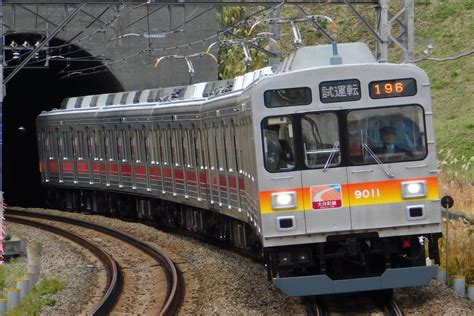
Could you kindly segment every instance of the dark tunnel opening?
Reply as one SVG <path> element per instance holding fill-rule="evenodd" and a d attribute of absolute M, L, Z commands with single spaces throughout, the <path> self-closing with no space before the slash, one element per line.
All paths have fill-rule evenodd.
<path fill-rule="evenodd" d="M 38 207 L 43 206 L 43 201 L 38 163 L 36 128 L 35 120 L 40 113 L 55 108 L 59 108 L 62 100 L 68 97 L 103 93 L 124 91 L 116 77 L 104 67 L 98 68 L 98 72 L 81 76 L 82 69 L 103 65 L 102 61 L 96 59 L 76 45 L 68 45 L 60 49 L 47 49 L 40 51 L 39 55 L 9 81 L 6 86 L 6 94 L 3 104 L 3 186 L 5 202 L 10 205 L 29 207 L 33 206 Z M 5 45 L 9 45 L 14 41 L 18 46 L 26 41 L 32 45 L 42 38 L 36 34 L 13 34 L 6 36 Z M 15 58 L 14 54 L 15 50 L 11 49 L 6 52 L 5 59 L 6 63 L 5 72 L 5 78 L 29 51 L 20 50 L 20 58 Z M 49 47 L 64 45 L 63 41 L 55 39 L 49 42 Z M 45 60 L 50 56 L 49 65 Z M 68 73 L 73 75 L 65 78 Z"/>

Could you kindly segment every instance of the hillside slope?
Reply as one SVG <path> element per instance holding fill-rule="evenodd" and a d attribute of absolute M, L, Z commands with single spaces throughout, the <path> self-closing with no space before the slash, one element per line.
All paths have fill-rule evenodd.
<path fill-rule="evenodd" d="M 417 62 L 418 66 L 426 70 L 432 81 L 432 92 L 434 109 L 436 136 L 438 144 L 438 149 L 451 149 L 455 157 L 464 157 L 465 160 L 474 156 L 474 54 L 473 54 L 450 61 L 432 61 L 428 60 Z M 416 4 L 416 39 L 433 40 L 434 45 L 432 56 L 440 57 L 455 56 L 462 52 L 474 51 L 474 0 L 459 0 L 457 1 L 440 1 L 435 4 Z M 469 170 L 471 180 L 474 180 L 474 157 Z"/>

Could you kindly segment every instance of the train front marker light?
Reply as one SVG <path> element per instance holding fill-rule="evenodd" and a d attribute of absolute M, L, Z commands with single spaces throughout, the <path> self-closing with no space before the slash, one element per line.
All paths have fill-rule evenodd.
<path fill-rule="evenodd" d="M 297 203 L 296 192 L 280 192 L 276 193 L 272 193 L 271 197 L 272 203 L 272 208 L 275 210 L 291 209 L 296 207 Z"/>
<path fill-rule="evenodd" d="M 403 182 L 401 183 L 402 191 L 402 197 L 406 199 L 413 198 L 427 197 L 426 181 L 409 181 L 407 182 Z"/>

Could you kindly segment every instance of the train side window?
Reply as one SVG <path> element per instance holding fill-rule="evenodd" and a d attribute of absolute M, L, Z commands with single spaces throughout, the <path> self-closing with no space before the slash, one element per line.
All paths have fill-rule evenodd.
<path fill-rule="evenodd" d="M 237 156 L 236 154 L 237 160 L 237 165 L 239 174 L 242 173 L 242 156 L 243 154 L 241 142 L 242 136 L 241 129 L 242 131 L 240 119 L 236 124 L 235 127 L 235 144 L 236 150 Z"/>
<path fill-rule="evenodd" d="M 83 159 L 85 155 L 84 156 L 83 145 L 83 131 L 77 131 L 76 138 L 75 136 L 76 150 L 78 159 Z"/>
<path fill-rule="evenodd" d="M 215 146 L 217 161 L 217 167 L 219 171 L 224 171 L 225 169 L 224 153 L 223 144 L 223 131 L 222 124 L 217 126 L 217 123 L 214 127 L 214 132 Z"/>
<path fill-rule="evenodd" d="M 341 162 L 340 142 L 338 118 L 335 113 L 314 113 L 310 114 L 302 115 L 301 122 L 302 133 L 304 152 L 304 157 L 305 163 L 308 168 L 321 168 L 326 166 L 338 166 Z"/>
<path fill-rule="evenodd" d="M 165 131 L 167 136 L 166 145 L 168 162 L 170 165 L 174 165 L 176 162 L 176 160 L 174 148 L 174 134 L 170 124 L 169 124 L 166 131 Z"/>
<path fill-rule="evenodd" d="M 181 129 L 182 136 L 181 134 L 183 153 L 183 162 L 184 166 L 189 167 L 187 168 L 191 167 L 190 153 L 189 142 L 189 129 L 185 128 L 187 129 Z"/>
<path fill-rule="evenodd" d="M 239 167 L 240 169 L 240 165 L 238 161 L 238 154 L 237 156 L 238 148 L 237 142 L 238 132 L 238 126 L 236 125 L 234 120 L 231 121 L 230 133 L 232 150 L 232 158 L 234 165 L 233 164 L 234 169 L 234 173 L 235 171 L 237 174 Z"/>
<path fill-rule="evenodd" d="M 164 163 L 163 162 L 163 150 L 162 141 L 161 139 L 162 137 L 161 133 L 158 126 L 154 131 L 153 134 L 153 144 L 155 159 L 155 163 L 160 164 Z"/>
<path fill-rule="evenodd" d="M 201 140 L 202 156 L 202 165 L 205 169 L 209 167 L 210 163 L 209 161 L 208 146 L 206 135 L 205 127 L 201 127 L 199 130 L 199 136 Z"/>
<path fill-rule="evenodd" d="M 165 166 L 166 165 L 170 164 L 169 156 L 168 151 L 169 151 L 168 146 L 168 139 L 166 131 L 166 130 L 161 129 L 163 130 L 160 130 L 160 140 L 162 152 L 162 162 Z"/>
<path fill-rule="evenodd" d="M 145 162 L 148 161 L 147 157 L 146 148 L 145 129 L 145 127 L 142 127 L 142 128 L 138 130 L 138 139 L 139 157 L 140 155 L 139 159 L 141 162 Z"/>
<path fill-rule="evenodd" d="M 134 129 L 133 132 L 130 132 L 130 140 L 131 156 L 131 160 L 134 162 L 139 162 L 141 160 L 139 156 L 138 134 L 136 129 Z"/>
<path fill-rule="evenodd" d="M 211 124 L 211 126 L 209 126 L 208 134 L 209 146 L 210 160 L 211 166 L 211 170 L 218 170 L 217 152 L 216 145 L 215 131 L 214 124 Z"/>
<path fill-rule="evenodd" d="M 100 159 L 101 158 L 100 143 L 99 138 L 100 140 L 100 131 L 98 130 L 94 130 L 92 131 L 91 142 L 91 147 L 93 152 L 92 157 L 92 158 L 96 159 Z"/>
<path fill-rule="evenodd" d="M 131 128 L 129 125 L 128 128 L 126 130 L 122 130 L 125 132 L 124 145 L 124 153 L 127 160 L 128 161 L 136 160 L 135 159 L 135 155 L 133 155 L 132 150 L 132 137 Z"/>
<path fill-rule="evenodd" d="M 47 155 L 49 159 L 53 159 L 56 158 L 54 148 L 54 143 L 56 143 L 52 140 L 54 140 L 53 132 L 49 132 L 48 131 L 46 141 L 47 139 L 46 145 Z"/>
<path fill-rule="evenodd" d="M 262 123 L 262 128 L 265 166 L 268 171 L 275 172 L 289 171 L 295 169 L 293 125 L 292 121 L 289 116 L 280 116 L 278 117 L 272 117 L 264 119 Z"/>
<path fill-rule="evenodd" d="M 312 100 L 311 89 L 307 87 L 301 87 L 297 88 L 291 88 L 272 90 L 268 90 L 264 92 L 264 103 L 266 107 L 270 108 L 290 106 L 307 105 L 311 104 Z"/>
<path fill-rule="evenodd" d="M 193 144 L 195 130 L 193 125 L 191 129 L 188 130 L 187 138 L 189 151 L 189 166 L 190 168 L 194 168 L 197 164 L 196 157 L 196 148 Z"/>
<path fill-rule="evenodd" d="M 154 163 L 156 162 L 156 158 L 154 154 L 154 145 L 157 142 L 153 142 L 153 137 L 154 133 L 151 129 L 146 132 L 145 129 L 147 128 L 143 127 L 144 128 L 143 132 L 145 136 L 145 159 L 147 163 L 153 162 Z"/>
<path fill-rule="evenodd" d="M 227 167 L 229 172 L 234 172 L 235 168 L 235 157 L 233 141 L 233 122 L 229 122 L 230 124 L 225 125 L 224 128 L 225 133 L 224 134 L 224 144 L 226 161 Z"/>
<path fill-rule="evenodd" d="M 124 131 L 117 131 L 117 144 L 116 142 L 117 148 L 117 159 L 119 160 L 126 161 L 124 154 L 125 149 L 124 146 L 124 140 L 125 138 Z"/>
<path fill-rule="evenodd" d="M 73 128 L 71 128 L 69 134 L 71 138 L 71 157 L 74 159 L 78 157 L 78 137 L 76 133 L 75 135 Z"/>
<path fill-rule="evenodd" d="M 66 131 L 63 132 L 64 151 L 64 159 L 69 159 L 74 157 L 73 151 L 72 136 L 70 136 L 70 133 Z"/>
<path fill-rule="evenodd" d="M 104 151 L 105 159 L 109 159 L 109 161 L 112 157 L 111 156 L 111 145 L 110 140 L 111 136 L 110 135 L 110 131 L 105 132 L 105 128 L 104 130 L 105 136 L 105 142 Z"/>
<path fill-rule="evenodd" d="M 95 131 L 92 132 L 94 133 L 90 133 L 89 129 L 87 126 L 85 135 L 86 139 L 86 145 L 88 156 L 86 157 L 91 158 L 97 157 L 96 156 L 95 154 L 94 141 L 95 136 L 94 138 Z"/>
<path fill-rule="evenodd" d="M 180 147 L 178 144 L 178 140 L 177 131 L 176 129 L 172 129 L 171 132 L 171 138 L 172 136 L 171 145 L 172 161 L 175 166 L 179 166 L 180 165 L 178 149 Z"/>
<path fill-rule="evenodd" d="M 203 165 L 202 158 L 202 148 L 200 139 L 199 134 L 199 129 L 197 129 L 195 125 L 193 125 L 192 134 L 191 147 L 194 148 L 193 155 L 196 168 L 196 169 L 200 169 L 198 168 Z"/>

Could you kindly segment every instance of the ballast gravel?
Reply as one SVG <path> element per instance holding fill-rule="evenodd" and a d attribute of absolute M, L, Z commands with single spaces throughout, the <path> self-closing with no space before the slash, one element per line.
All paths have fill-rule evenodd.
<path fill-rule="evenodd" d="M 101 216 L 70 213 L 41 209 L 27 209 L 31 211 L 54 215 L 66 216 L 89 221 L 123 231 L 150 243 L 168 254 L 181 270 L 186 281 L 186 296 L 180 314 L 185 315 L 193 314 L 204 315 L 305 315 L 306 311 L 302 299 L 298 298 L 287 297 L 267 281 L 265 269 L 262 263 L 251 260 L 236 253 L 205 244 L 188 237 L 166 233 L 143 224 L 129 222 Z M 457 296 L 452 290 L 441 285 L 436 281 L 432 281 L 427 287 L 421 287 L 395 290 L 395 299 L 406 315 L 474 315 L 474 303 L 463 297 Z M 53 244 L 56 254 L 55 260 L 49 260 L 48 265 L 54 265 L 69 269 L 74 265 L 84 265 L 79 261 L 63 255 L 64 250 L 51 239 L 49 243 Z M 68 296 L 73 302 L 78 300 L 78 294 Z M 43 315 L 66 315 L 60 313 L 50 312 Z M 58 300 L 58 304 L 72 304 Z M 82 269 L 80 273 L 86 273 L 88 269 Z M 20 230 L 20 234 L 27 235 Z M 74 283 L 79 282 L 77 278 Z M 78 313 L 67 313 L 70 315 Z"/>

